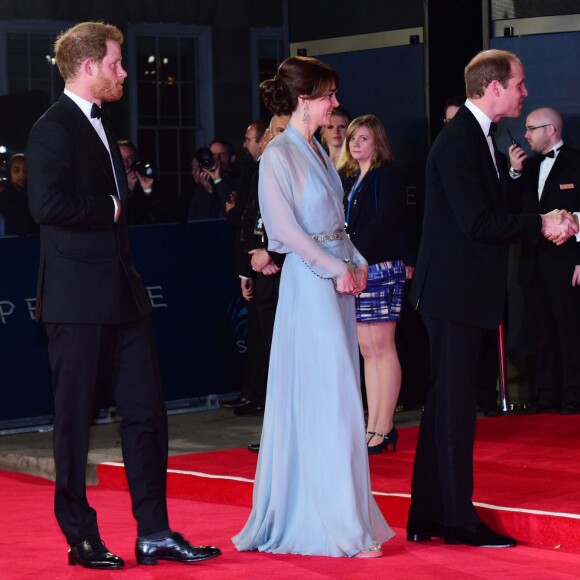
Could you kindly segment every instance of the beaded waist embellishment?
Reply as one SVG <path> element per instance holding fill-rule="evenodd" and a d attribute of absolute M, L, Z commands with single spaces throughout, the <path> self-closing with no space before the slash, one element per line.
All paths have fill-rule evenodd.
<path fill-rule="evenodd" d="M 334 232 L 336 233 L 328 234 L 318 234 L 312 235 L 312 239 L 318 242 L 322 242 L 322 243 L 334 241 L 342 239 L 343 235 L 343 232 Z"/>

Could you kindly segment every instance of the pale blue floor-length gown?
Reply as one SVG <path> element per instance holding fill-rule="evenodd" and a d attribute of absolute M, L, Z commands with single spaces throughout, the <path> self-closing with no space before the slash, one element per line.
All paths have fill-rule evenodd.
<path fill-rule="evenodd" d="M 317 156 L 301 133 L 291 125 L 267 146 L 260 164 L 259 196 L 261 212 L 269 239 L 269 249 L 287 254 L 282 273 L 271 354 L 263 429 L 253 495 L 253 507 L 246 525 L 233 541 L 238 550 L 257 550 L 267 552 L 341 557 L 372 549 L 393 536 L 371 493 L 364 420 L 360 388 L 359 361 L 353 296 L 338 294 L 333 281 L 345 271 L 347 258 L 352 264 L 365 263 L 344 232 L 344 217 L 341 182 L 329 158 L 318 143 L 324 162 Z"/>

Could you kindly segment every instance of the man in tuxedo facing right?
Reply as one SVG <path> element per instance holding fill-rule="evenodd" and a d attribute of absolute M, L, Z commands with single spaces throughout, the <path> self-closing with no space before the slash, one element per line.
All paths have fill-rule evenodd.
<path fill-rule="evenodd" d="M 124 36 L 116 27 L 99 22 L 82 22 L 61 34 L 55 44 L 56 63 L 65 82 L 64 94 L 36 123 L 29 136 L 27 151 L 29 170 L 29 202 L 32 216 L 40 226 L 41 247 L 36 316 L 46 326 L 55 405 L 54 450 L 56 473 L 54 511 L 60 527 L 69 545 L 68 563 L 94 569 L 122 569 L 125 561 L 108 550 L 101 538 L 95 510 L 87 502 L 85 479 L 90 430 L 98 391 L 109 386 L 119 417 L 123 457 L 137 530 L 135 553 L 137 563 L 151 565 L 163 560 L 194 563 L 221 555 L 219 549 L 209 546 L 192 546 L 182 535 L 170 529 L 167 510 L 166 485 L 168 446 L 167 419 L 150 318 L 151 306 L 148 295 L 134 264 L 128 240 L 128 186 L 125 170 L 115 138 L 100 106 L 121 99 L 126 72 L 122 65 L 121 45 Z"/>
<path fill-rule="evenodd" d="M 466 102 L 440 132 L 432 147 L 427 161 L 425 208 L 422 238 L 410 298 L 423 320 L 429 334 L 433 383 L 430 388 L 421 422 L 413 474 L 411 503 L 407 528 L 408 541 L 427 541 L 440 536 L 446 543 L 486 547 L 508 547 L 517 544 L 515 539 L 496 533 L 481 521 L 472 502 L 473 484 L 473 449 L 476 413 L 476 387 L 482 340 L 485 330 L 497 328 L 504 311 L 507 281 L 508 244 L 517 241 L 536 241 L 543 234 L 560 244 L 579 230 L 576 220 L 565 212 L 517 215 L 508 213 L 505 185 L 508 178 L 498 158 L 491 127 L 503 117 L 519 117 L 527 93 L 522 62 L 515 54 L 500 50 L 487 50 L 476 55 L 465 68 Z"/>

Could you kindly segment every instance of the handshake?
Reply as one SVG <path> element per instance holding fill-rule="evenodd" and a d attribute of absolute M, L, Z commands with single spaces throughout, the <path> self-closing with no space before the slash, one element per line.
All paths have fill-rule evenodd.
<path fill-rule="evenodd" d="M 554 210 L 545 214 L 541 214 L 542 224 L 542 228 L 541 232 L 544 237 L 558 245 L 565 243 L 571 236 L 577 234 L 579 230 L 579 225 L 578 216 L 565 210 Z"/>

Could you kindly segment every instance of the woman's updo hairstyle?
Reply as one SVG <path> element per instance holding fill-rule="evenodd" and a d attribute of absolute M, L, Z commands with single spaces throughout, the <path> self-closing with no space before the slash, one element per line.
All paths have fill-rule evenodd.
<path fill-rule="evenodd" d="M 260 83 L 260 91 L 264 104 L 271 113 L 282 116 L 291 114 L 297 107 L 298 96 L 310 100 L 320 98 L 328 92 L 331 88 L 338 89 L 339 80 L 336 71 L 330 66 L 313 57 L 290 57 L 283 61 L 280 65 L 276 76 Z"/>

